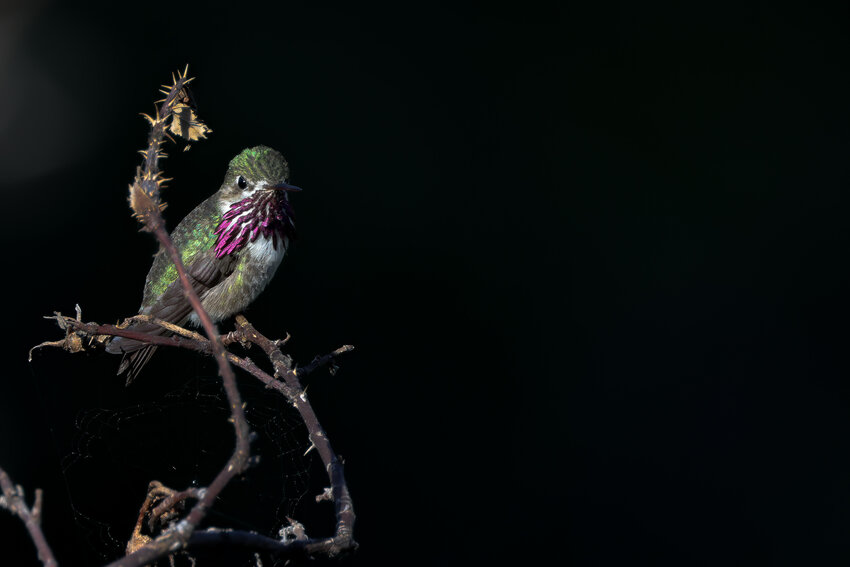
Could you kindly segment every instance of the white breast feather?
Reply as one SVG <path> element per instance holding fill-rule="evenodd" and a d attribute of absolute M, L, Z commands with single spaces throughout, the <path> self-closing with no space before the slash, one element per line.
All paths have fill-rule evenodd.
<path fill-rule="evenodd" d="M 284 256 L 289 243 L 287 237 L 278 240 L 277 250 L 273 245 L 273 239 L 265 237 L 261 235 L 254 242 L 250 242 L 246 245 L 245 250 L 258 265 L 267 266 L 271 273 L 275 271 L 282 260 Z"/>

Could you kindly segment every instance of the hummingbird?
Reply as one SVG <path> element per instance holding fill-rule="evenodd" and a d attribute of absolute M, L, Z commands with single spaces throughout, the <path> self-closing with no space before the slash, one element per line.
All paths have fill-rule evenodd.
<path fill-rule="evenodd" d="M 288 193 L 302 190 L 288 183 L 290 167 L 280 152 L 265 146 L 258 146 L 244 150 L 231 160 L 221 187 L 184 217 L 170 235 L 204 308 L 216 323 L 242 311 L 256 299 L 272 278 L 295 235 L 294 216 Z M 182 326 L 189 324 L 198 326 L 200 321 L 184 294 L 176 267 L 165 250 L 161 249 L 156 255 L 146 279 L 140 313 Z M 128 386 L 136 377 L 158 347 L 131 339 L 116 336 L 106 347 L 107 352 L 124 354 L 118 370 L 119 375 L 126 371 Z M 169 331 L 152 323 L 138 322 L 130 325 L 127 329 L 156 335 L 171 335 Z"/>

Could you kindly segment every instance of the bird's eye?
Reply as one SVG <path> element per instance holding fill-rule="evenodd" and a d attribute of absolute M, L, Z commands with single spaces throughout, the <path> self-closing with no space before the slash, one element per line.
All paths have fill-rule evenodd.
<path fill-rule="evenodd" d="M 247 188 L 248 184 L 247 180 L 242 176 L 239 176 L 237 180 L 238 187 L 243 190 Z"/>

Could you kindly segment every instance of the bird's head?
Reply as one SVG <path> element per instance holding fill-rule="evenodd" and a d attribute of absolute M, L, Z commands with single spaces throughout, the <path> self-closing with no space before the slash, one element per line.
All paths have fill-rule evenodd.
<path fill-rule="evenodd" d="M 256 195 L 260 192 L 278 192 L 285 197 L 288 192 L 302 190 L 297 187 L 288 183 L 289 173 L 288 164 L 280 152 L 266 146 L 257 146 L 244 150 L 231 160 L 222 186 L 220 190 L 222 201 L 229 203 L 237 202 Z"/>
<path fill-rule="evenodd" d="M 282 242 L 285 249 L 291 239 L 295 237 L 294 215 L 287 197 L 289 191 L 301 191 L 298 187 L 288 184 L 289 169 L 286 161 L 280 153 L 263 145 L 244 150 L 230 161 L 223 185 L 219 191 L 219 204 L 222 214 L 216 231 L 215 254 L 219 258 L 238 251 L 261 236 L 266 239 L 270 238 L 274 249 L 278 250 L 278 239 Z"/>

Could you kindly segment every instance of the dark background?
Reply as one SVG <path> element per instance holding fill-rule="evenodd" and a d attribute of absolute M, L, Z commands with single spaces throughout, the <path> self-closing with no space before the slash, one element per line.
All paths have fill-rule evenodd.
<path fill-rule="evenodd" d="M 0 24 L 0 240 L 3 244 L 5 345 L 0 404 L 0 464 L 28 491 L 45 488 L 45 532 L 63 566 L 104 563 L 109 539 L 79 515 L 82 510 L 125 542 L 151 478 L 177 487 L 209 480 L 229 452 L 231 435 L 221 414 L 189 404 L 178 413 L 162 393 L 214 387 L 215 366 L 184 352 L 160 352 L 137 384 L 127 389 L 114 374 L 117 357 L 41 351 L 27 364 L 28 347 L 61 334 L 40 316 L 82 305 L 84 319 L 111 322 L 136 311 L 154 242 L 130 219 L 124 198 L 147 133 L 142 118 L 171 72 L 190 63 L 201 117 L 215 132 L 185 154 L 174 148 L 163 167 L 174 180 L 165 194 L 171 225 L 218 187 L 229 159 L 244 147 L 263 143 L 281 150 L 291 163 L 300 238 L 269 288 L 246 314 L 267 335 L 293 334 L 289 351 L 302 363 L 345 342 L 358 346 L 335 378 L 321 372 L 310 379 L 310 396 L 336 449 L 345 457 L 361 548 L 352 564 L 478 564 L 499 559 L 591 565 L 844 564 L 850 557 L 850 389 L 847 352 L 850 111 L 850 24 L 847 6 L 804 8 L 764 3 L 661 5 L 620 3 L 565 5 L 436 3 L 332 6 L 325 3 L 142 4 L 84 10 L 62 3 L 28 2 L 2 6 Z M 267 491 L 262 463 L 221 495 L 226 515 L 209 521 L 273 533 L 277 526 L 250 497 Z M 3 564 L 37 565 L 34 552 L 18 520 L 0 514 Z M 308 500 L 294 512 L 314 537 L 331 532 Z M 81 434 L 95 438 L 82 463 L 63 469 Z M 125 418 L 127 429 L 89 424 L 92 409 Z M 199 444 L 220 441 L 198 466 Z"/>

